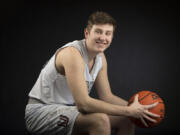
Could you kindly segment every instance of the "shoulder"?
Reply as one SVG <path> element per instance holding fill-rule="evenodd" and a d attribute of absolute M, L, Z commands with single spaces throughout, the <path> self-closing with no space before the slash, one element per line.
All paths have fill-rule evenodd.
<path fill-rule="evenodd" d="M 70 47 L 66 47 L 59 50 L 56 55 L 57 55 L 57 57 L 61 56 L 59 57 L 64 56 L 69 57 L 76 56 L 80 56 L 80 53 L 78 49 L 72 46 L 68 46 Z"/>
<path fill-rule="evenodd" d="M 71 47 L 66 47 L 62 49 L 59 50 L 56 55 L 56 66 L 68 65 L 73 64 L 83 64 L 84 62 L 82 57 L 78 49 L 74 47 L 70 46 Z"/>

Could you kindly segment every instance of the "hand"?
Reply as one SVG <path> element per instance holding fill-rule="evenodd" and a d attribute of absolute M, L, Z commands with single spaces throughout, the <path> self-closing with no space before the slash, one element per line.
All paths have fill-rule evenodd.
<path fill-rule="evenodd" d="M 155 123 L 157 121 L 152 118 L 150 117 L 154 117 L 157 118 L 161 116 L 156 114 L 155 114 L 148 111 L 148 109 L 150 109 L 154 107 L 158 104 L 158 102 L 148 105 L 143 105 L 138 102 L 138 95 L 139 94 L 135 95 L 135 98 L 133 103 L 129 106 L 130 116 L 136 118 L 140 119 L 143 124 L 147 127 L 148 127 L 147 123 L 145 122 L 144 118 L 150 121 Z"/>

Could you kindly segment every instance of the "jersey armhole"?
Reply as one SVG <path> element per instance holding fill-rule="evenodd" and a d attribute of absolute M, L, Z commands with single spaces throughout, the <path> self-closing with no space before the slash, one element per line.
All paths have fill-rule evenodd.
<path fill-rule="evenodd" d="M 83 55 L 79 49 L 74 46 L 67 46 L 60 48 L 56 51 L 55 56 L 55 60 L 54 58 L 55 62 L 54 60 L 55 65 L 54 65 L 57 73 L 63 76 L 66 76 L 64 74 L 60 73 L 56 65 L 56 58 L 57 56 L 60 52 L 61 51 L 66 48 L 68 47 L 72 47 L 78 50 L 78 51 L 82 57 L 83 59 Z"/>

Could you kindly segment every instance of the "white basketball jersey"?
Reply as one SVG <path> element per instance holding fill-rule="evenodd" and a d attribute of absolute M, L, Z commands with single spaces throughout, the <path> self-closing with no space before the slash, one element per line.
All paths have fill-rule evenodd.
<path fill-rule="evenodd" d="M 59 49 L 56 52 L 47 63 L 41 71 L 39 76 L 35 84 L 29 94 L 29 97 L 35 98 L 47 104 L 63 104 L 67 105 L 70 104 L 74 104 L 74 100 L 72 96 L 72 94 L 67 83 L 66 76 L 60 74 L 57 70 L 55 66 L 55 62 L 56 54 L 57 53 Z M 102 67 L 102 58 L 101 54 L 98 54 L 96 57 L 95 62 L 91 71 L 92 72 L 89 72 L 88 61 L 88 54 L 84 38 L 83 40 L 77 41 L 78 40 L 69 43 L 60 48 L 60 49 L 66 47 L 72 46 L 78 49 L 80 53 L 83 57 L 85 62 L 85 68 L 84 75 L 87 85 L 88 89 L 88 93 L 90 93 L 90 92 L 95 80 L 98 73 Z"/>

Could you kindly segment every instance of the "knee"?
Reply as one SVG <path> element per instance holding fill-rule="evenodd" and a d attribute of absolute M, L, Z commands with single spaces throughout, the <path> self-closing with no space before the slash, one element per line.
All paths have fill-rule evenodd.
<path fill-rule="evenodd" d="M 97 127 L 101 127 L 105 129 L 106 127 L 106 129 L 110 129 L 110 120 L 107 114 L 101 113 L 97 113 L 93 114 L 94 116 L 93 115 L 94 120 L 93 121 L 93 125 Z"/>

